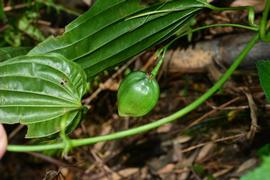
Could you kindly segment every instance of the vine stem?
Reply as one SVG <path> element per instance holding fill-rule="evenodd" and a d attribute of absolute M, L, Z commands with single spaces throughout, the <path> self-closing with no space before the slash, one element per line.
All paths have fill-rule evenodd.
<path fill-rule="evenodd" d="M 243 25 L 239 24 L 233 24 L 228 23 L 224 24 L 213 24 L 207 25 L 200 27 L 196 28 L 190 31 L 194 32 L 209 28 L 216 27 L 233 27 L 245 29 L 253 31 L 257 31 L 259 30 L 258 27 L 252 26 Z"/>
<path fill-rule="evenodd" d="M 151 77 L 155 78 L 158 73 L 158 72 L 160 68 L 163 63 L 167 50 L 166 46 L 164 49 L 163 47 L 160 51 L 159 53 L 158 51 L 158 56 L 157 54 L 159 60 L 158 61 L 157 65 L 156 65 L 150 74 L 151 74 Z"/>
<path fill-rule="evenodd" d="M 260 37 L 263 41 L 268 42 L 270 41 L 270 32 L 267 32 L 268 28 L 268 18 L 270 10 L 270 0 L 266 0 L 265 9 L 264 9 L 262 17 L 260 21 L 260 26 L 259 31 Z"/>
<path fill-rule="evenodd" d="M 166 45 L 165 48 L 168 48 L 170 46 L 176 41 L 184 36 L 189 35 L 189 33 L 195 33 L 195 32 L 210 28 L 219 27 L 233 27 L 245 29 L 257 32 L 259 31 L 259 28 L 254 26 L 250 26 L 238 24 L 224 23 L 226 24 L 213 24 L 207 25 L 200 27 L 190 30 L 190 32 L 187 32 L 182 34 L 178 36 Z"/>
<path fill-rule="evenodd" d="M 251 6 L 247 6 L 231 7 L 217 7 L 212 5 L 206 1 L 204 0 L 195 0 L 205 5 L 205 7 L 206 7 L 212 10 L 217 11 L 223 11 L 240 10 L 247 10 L 248 12 L 248 17 L 249 23 L 252 25 L 256 25 L 254 24 L 255 16 L 255 8 Z"/>
<path fill-rule="evenodd" d="M 182 109 L 176 112 L 171 115 L 158 120 L 151 123 L 134 128 L 106 135 L 99 136 L 82 139 L 74 139 L 70 141 L 72 147 L 77 147 L 85 145 L 88 145 L 100 142 L 109 141 L 127 137 L 138 134 L 143 133 L 174 121 L 185 115 L 193 110 L 205 102 L 209 98 L 219 90 L 222 86 L 230 77 L 242 61 L 247 55 L 251 49 L 252 49 L 259 39 L 259 35 L 257 33 L 249 42 L 239 55 L 234 62 L 230 67 L 216 83 L 205 93 L 199 98 L 189 105 Z M 66 146 L 64 142 L 59 143 L 46 145 L 8 145 L 8 151 L 17 152 L 40 151 L 58 149 L 62 149 Z"/>

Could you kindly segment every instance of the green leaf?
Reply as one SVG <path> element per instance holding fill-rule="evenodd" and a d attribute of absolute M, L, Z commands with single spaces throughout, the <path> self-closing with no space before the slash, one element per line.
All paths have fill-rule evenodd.
<path fill-rule="evenodd" d="M 18 20 L 18 29 L 26 34 L 30 37 L 39 42 L 45 40 L 45 38 L 43 34 L 40 30 L 35 24 L 38 17 L 38 14 L 34 12 L 28 12 Z"/>
<path fill-rule="evenodd" d="M 74 21 L 68 24 L 65 29 L 66 31 L 67 32 L 72 30 L 77 27 L 83 23 L 84 23 L 92 17 L 94 17 L 101 13 L 102 12 L 111 8 L 117 5 L 118 4 L 122 3 L 127 0 L 115 0 L 105 1 L 99 0 L 92 6 L 91 10 L 90 10 L 86 12 L 82 15 L 79 17 Z"/>
<path fill-rule="evenodd" d="M 3 61 L 10 59 L 14 57 L 15 57 L 27 54 L 28 52 L 31 48 L 27 47 L 2 47 L 4 48 L 0 48 L 0 62 Z"/>
<path fill-rule="evenodd" d="M 104 28 L 109 26 L 114 23 L 121 20 L 138 11 L 142 8 L 137 0 L 130 0 L 128 1 L 124 0 L 120 0 L 120 4 L 114 0 L 116 4 L 113 8 L 109 8 L 105 5 L 104 9 L 100 10 L 99 4 L 103 3 L 111 5 L 112 4 L 104 1 L 97 1 L 97 5 L 93 6 L 93 14 L 92 10 L 88 11 L 73 22 L 67 27 L 67 32 L 64 33 L 64 35 L 57 38 L 52 37 L 48 39 L 44 42 L 39 45 L 30 52 L 30 54 L 40 54 L 50 52 L 57 52 L 69 58 L 68 53 L 72 55 L 73 57 L 77 57 L 79 53 L 75 51 L 70 53 L 67 48 L 76 50 L 75 49 L 79 50 L 84 47 L 79 46 L 78 43 L 83 41 L 87 41 L 88 37 L 92 37 Z M 95 44 L 90 41 L 88 41 L 87 44 Z M 114 10 L 117 8 L 117 11 Z M 121 9 L 121 11 L 118 10 Z M 108 36 L 108 34 L 105 35 Z"/>
<path fill-rule="evenodd" d="M 43 135 L 49 136 L 54 134 L 60 131 L 61 130 L 60 125 L 63 119 L 64 117 L 65 119 L 65 115 L 48 121 L 46 121 L 32 124 L 28 125 L 28 130 L 26 138 L 40 138 L 45 136 Z M 72 112 L 71 112 L 65 121 L 66 121 L 66 126 L 72 126 L 73 121 L 78 122 L 77 120 L 79 119 L 80 120 L 81 115 L 80 117 L 81 112 L 76 111 Z M 73 128 L 72 129 L 73 131 Z"/>
<path fill-rule="evenodd" d="M 265 93 L 266 97 L 268 100 L 269 102 L 270 100 L 270 61 L 259 61 L 255 64 L 257 65 L 258 73 L 260 79 L 260 83 Z"/>
<path fill-rule="evenodd" d="M 241 180 L 268 180 L 270 176 L 270 157 L 268 156 L 269 157 L 264 157 L 263 160 L 262 164 L 259 167 L 245 175 L 241 177 Z"/>
<path fill-rule="evenodd" d="M 269 156 L 270 154 L 270 144 L 266 144 L 264 145 L 258 149 L 256 155 L 257 153 L 257 156 L 261 157 L 265 156 Z"/>
<path fill-rule="evenodd" d="M 5 15 L 4 8 L 3 0 L 0 0 L 0 22 L 4 20 L 5 19 Z"/>
<path fill-rule="evenodd" d="M 140 0 L 114 0 L 106 1 L 98 0 L 93 8 L 75 20 L 66 27 L 66 31 L 61 37 L 51 37 L 46 40 L 33 49 L 29 54 L 43 54 L 51 52 L 55 52 L 61 54 L 67 58 L 80 64 L 86 72 L 89 79 L 109 67 L 114 66 L 156 44 L 167 39 L 171 36 L 178 30 L 189 24 L 191 20 L 205 5 L 195 0 L 180 0 L 170 1 L 151 6 L 142 5 Z M 150 14 L 143 16 L 140 15 L 150 13 Z M 131 18 L 138 15 L 138 18 Z"/>
<path fill-rule="evenodd" d="M 84 72 L 79 65 L 68 60 L 62 56 L 57 54 L 46 55 L 22 56 L 0 63 L 0 123 L 10 124 L 19 123 L 27 125 L 29 129 L 27 133 L 27 138 L 40 137 L 45 137 L 60 131 L 60 123 L 63 118 L 65 118 L 67 127 L 71 125 L 81 112 L 82 108 L 81 101 L 82 96 L 86 93 L 87 89 L 86 76 Z"/>

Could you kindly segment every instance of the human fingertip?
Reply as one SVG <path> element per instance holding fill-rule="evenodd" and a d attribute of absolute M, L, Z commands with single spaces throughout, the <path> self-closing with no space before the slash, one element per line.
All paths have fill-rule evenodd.
<path fill-rule="evenodd" d="M 0 158 L 1 160 L 4 155 L 6 151 L 7 145 L 8 144 L 7 135 L 5 130 L 2 124 L 0 124 Z"/>

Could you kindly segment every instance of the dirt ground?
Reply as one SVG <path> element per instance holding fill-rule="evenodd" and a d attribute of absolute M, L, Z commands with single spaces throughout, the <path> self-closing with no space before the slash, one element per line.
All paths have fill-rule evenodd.
<path fill-rule="evenodd" d="M 266 102 L 265 97 L 260 86 L 255 66 L 251 63 L 248 67 L 243 67 L 237 70 L 231 79 L 225 85 L 223 89 L 198 108 L 182 118 L 172 123 L 146 133 L 110 142 L 105 142 L 73 149 L 68 156 L 61 158 L 61 152 L 55 151 L 40 153 L 8 153 L 0 163 L 0 179 L 15 180 L 44 179 L 49 180 L 56 179 L 79 180 L 136 179 L 196 180 L 203 179 L 238 179 L 242 175 L 259 164 L 258 150 L 268 143 L 270 123 L 269 119 L 270 115 L 269 106 Z M 186 68 L 174 70 L 167 66 L 163 67 L 158 79 L 161 90 L 160 100 L 154 110 L 148 115 L 142 118 L 120 118 L 117 113 L 116 90 L 125 73 L 132 70 L 141 70 L 150 71 L 154 64 L 153 55 L 155 47 L 140 56 L 122 65 L 117 69 L 100 76 L 93 84 L 93 93 L 86 96 L 84 101 L 88 102 L 91 108 L 78 127 L 71 135 L 72 138 L 82 138 L 106 134 L 139 126 L 167 116 L 191 103 L 210 88 L 216 80 L 226 69 L 227 65 L 208 64 L 202 68 Z M 216 28 L 201 32 L 194 37 L 194 42 L 189 44 L 184 40 L 178 42 L 170 52 L 187 53 L 188 47 L 192 49 L 198 42 L 214 40 L 224 36 L 244 32 L 233 28 Z M 204 12 L 198 18 L 208 23 L 225 22 L 242 22 L 246 20 L 246 13 L 214 13 Z M 23 126 L 5 126 L 10 136 L 10 143 L 15 144 L 25 143 L 23 136 L 26 130 Z M 194 53 L 201 57 L 200 51 L 195 48 Z M 197 61 L 195 56 L 191 61 Z"/>

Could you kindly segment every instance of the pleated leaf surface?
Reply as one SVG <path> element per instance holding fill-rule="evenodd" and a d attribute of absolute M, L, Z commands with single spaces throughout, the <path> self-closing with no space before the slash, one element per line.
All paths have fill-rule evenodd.
<path fill-rule="evenodd" d="M 49 55 L 22 56 L 8 60 L 4 62 L 0 63 L 0 123 L 10 124 L 19 123 L 27 125 L 29 127 L 27 137 L 41 137 L 50 135 L 60 131 L 60 122 L 65 118 L 66 126 L 70 125 L 75 118 L 80 115 L 81 109 L 82 109 L 81 100 L 87 89 L 86 76 L 82 68 L 75 63 L 68 60 L 63 56 L 56 54 Z"/>
<path fill-rule="evenodd" d="M 150 6 L 142 4 L 140 0 L 98 0 L 94 6 L 88 11 L 68 25 L 64 34 L 58 37 L 51 37 L 46 40 L 33 49 L 29 54 L 42 54 L 51 52 L 55 52 L 61 54 L 67 58 L 80 64 L 86 72 L 88 78 L 93 77 L 103 70 L 118 64 L 154 45 L 163 41 L 172 36 L 175 32 L 189 24 L 191 20 L 205 5 L 195 0 L 176 0 L 168 1 Z M 160 13 L 150 13 L 154 11 Z M 140 14 L 148 14 L 143 16 Z M 139 17 L 134 18 L 135 15 Z"/>

